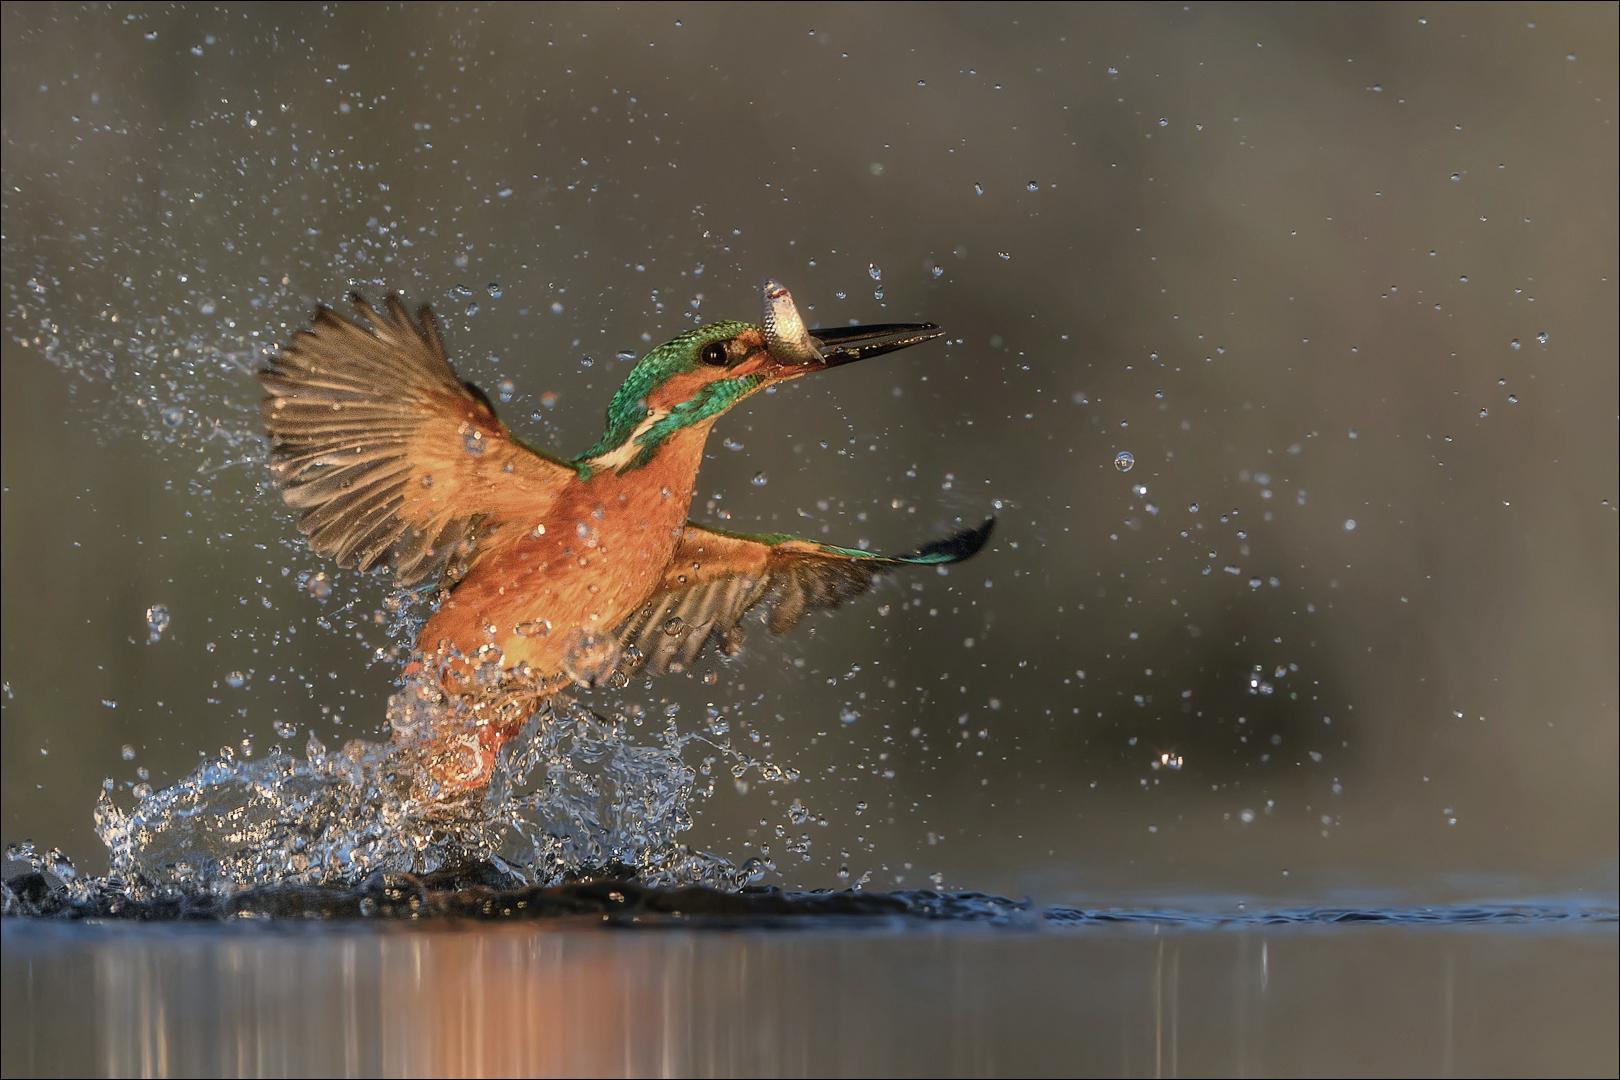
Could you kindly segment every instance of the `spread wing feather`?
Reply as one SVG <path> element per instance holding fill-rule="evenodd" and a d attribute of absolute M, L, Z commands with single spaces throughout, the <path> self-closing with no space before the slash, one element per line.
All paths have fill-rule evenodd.
<path fill-rule="evenodd" d="M 258 376 L 268 393 L 261 411 L 272 442 L 271 468 L 289 505 L 304 512 L 298 524 L 315 551 L 364 570 L 387 560 L 403 585 L 422 579 L 458 544 L 475 536 L 480 523 L 497 508 L 487 505 L 491 483 L 444 483 L 434 492 L 433 469 L 462 482 L 503 466 L 515 456 L 530 458 L 526 473 L 557 485 L 573 472 L 568 465 L 513 442 L 483 394 L 456 376 L 429 306 L 420 308 L 414 321 L 397 295 L 387 296 L 381 312 L 356 294 L 350 300 L 371 327 L 368 331 L 321 306 L 307 331 L 300 331 Z M 464 443 L 471 436 L 481 452 L 487 435 L 503 439 L 502 452 L 478 461 Z"/>
<path fill-rule="evenodd" d="M 829 546 L 789 536 L 736 534 L 689 524 L 684 530 L 673 561 L 660 589 L 618 631 L 631 661 L 630 670 L 642 665 L 661 675 L 676 663 L 690 665 L 710 643 L 727 656 L 735 655 L 745 638 L 741 620 L 754 608 L 761 608 L 765 625 L 775 635 L 785 634 L 809 611 L 834 609 L 868 591 L 879 576 L 904 565 L 941 565 L 962 561 L 983 548 L 995 524 L 992 517 L 979 526 L 927 545 L 911 554 L 887 556 Z"/>

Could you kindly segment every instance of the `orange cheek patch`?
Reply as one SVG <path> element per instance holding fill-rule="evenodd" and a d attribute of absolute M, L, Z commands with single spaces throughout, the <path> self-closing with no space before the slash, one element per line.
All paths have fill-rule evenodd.
<path fill-rule="evenodd" d="M 676 406 L 692 398 L 702 386 L 725 374 L 723 368 L 712 369 L 680 374 L 670 378 L 652 393 L 648 399 L 648 407 L 667 413 L 674 410 Z"/>

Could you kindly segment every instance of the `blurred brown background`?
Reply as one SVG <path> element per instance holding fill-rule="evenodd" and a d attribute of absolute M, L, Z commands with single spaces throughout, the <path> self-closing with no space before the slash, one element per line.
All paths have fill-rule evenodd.
<path fill-rule="evenodd" d="M 1001 507 L 993 549 L 947 575 L 913 574 L 779 642 L 760 632 L 715 682 L 669 677 L 638 699 L 692 724 L 726 706 L 731 740 L 801 771 L 799 783 L 739 793 L 721 763 L 690 840 L 742 860 L 769 843 L 785 884 L 836 886 L 841 865 L 876 888 L 942 882 L 1060 901 L 1190 893 L 1432 898 L 1616 889 L 1616 6 L 1565 7 L 436 7 L 4 8 L 3 824 L 96 866 L 89 812 L 101 781 L 173 780 L 221 745 L 269 747 L 278 723 L 337 740 L 376 731 L 395 670 L 374 619 L 387 581 L 339 572 L 325 601 L 301 583 L 318 570 L 261 467 L 255 358 L 353 286 L 435 304 L 461 372 L 493 392 L 512 380 L 504 415 L 516 430 L 569 454 L 590 446 L 626 359 L 702 318 L 755 317 L 760 279 L 778 276 L 821 322 L 936 319 L 953 338 L 757 398 L 717 430 L 697 518 L 901 551 Z M 157 603 L 172 621 L 151 643 L 145 611 Z M 826 825 L 792 822 L 795 798 Z"/>

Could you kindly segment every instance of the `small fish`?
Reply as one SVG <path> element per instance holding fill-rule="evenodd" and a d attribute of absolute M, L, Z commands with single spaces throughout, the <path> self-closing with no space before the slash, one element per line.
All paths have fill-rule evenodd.
<path fill-rule="evenodd" d="M 788 290 L 775 280 L 767 280 L 763 285 L 762 324 L 770 353 L 781 361 L 802 364 L 822 361 L 822 353 L 807 329 Z"/>

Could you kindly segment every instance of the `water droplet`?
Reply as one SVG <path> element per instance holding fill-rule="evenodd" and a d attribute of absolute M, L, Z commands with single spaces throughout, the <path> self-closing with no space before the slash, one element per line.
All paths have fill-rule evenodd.
<path fill-rule="evenodd" d="M 550 306 L 551 311 L 555 314 L 561 314 L 565 309 L 563 304 L 559 301 L 554 301 Z"/>
<path fill-rule="evenodd" d="M 860 711 L 848 706 L 846 706 L 840 709 L 839 717 L 840 721 L 845 724 L 851 724 L 860 718 Z"/>
<path fill-rule="evenodd" d="M 124 761 L 134 760 L 136 756 L 136 748 L 131 744 L 124 744 L 121 749 L 121 755 Z"/>
<path fill-rule="evenodd" d="M 974 188 L 976 194 L 981 195 L 985 192 L 981 184 L 975 181 Z"/>
<path fill-rule="evenodd" d="M 488 293 L 491 298 L 500 298 L 502 294 L 502 288 L 500 284 L 495 282 L 490 282 L 486 287 Z"/>
<path fill-rule="evenodd" d="M 1347 531 L 1353 531 L 1356 527 L 1356 523 L 1354 519 L 1347 519 L 1344 524 L 1343 528 Z"/>
<path fill-rule="evenodd" d="M 870 277 L 874 280 L 881 280 L 881 269 L 875 264 L 870 263 L 868 268 Z"/>
<path fill-rule="evenodd" d="M 1255 811 L 1247 808 L 1241 811 L 1239 816 L 1241 821 L 1246 824 L 1252 823 L 1255 819 Z"/>
<path fill-rule="evenodd" d="M 241 688 L 245 683 L 246 677 L 242 671 L 232 671 L 226 675 L 226 681 L 229 686 L 233 688 Z"/>
<path fill-rule="evenodd" d="M 277 720 L 273 722 L 273 729 L 279 737 L 286 739 L 290 739 L 295 736 L 297 732 L 297 728 L 296 724 L 286 721 Z"/>
<path fill-rule="evenodd" d="M 464 448 L 467 453 L 475 456 L 482 455 L 485 450 L 484 434 L 478 428 L 468 427 L 462 432 Z"/>
<path fill-rule="evenodd" d="M 577 627 L 564 639 L 562 661 L 564 670 L 571 680 L 585 688 L 593 688 L 605 684 L 618 666 L 623 651 L 619 641 L 609 632 Z"/>
<path fill-rule="evenodd" d="M 926 87 L 926 81 L 921 79 L 920 78 L 917 82 L 918 87 Z"/>
<path fill-rule="evenodd" d="M 1029 192 L 1034 193 L 1039 191 L 1039 183 L 1033 180 L 1027 181 L 1027 188 Z"/>
<path fill-rule="evenodd" d="M 77 875 L 73 862 L 58 848 L 54 848 L 47 854 L 46 865 L 48 870 L 64 882 L 72 882 Z"/>
<path fill-rule="evenodd" d="M 498 394 L 501 402 L 506 403 L 511 401 L 515 392 L 515 381 L 510 378 L 503 378 L 498 381 L 497 386 Z"/>
<path fill-rule="evenodd" d="M 548 637 L 551 631 L 551 625 L 548 620 L 540 619 L 516 624 L 513 629 L 515 634 L 521 637 Z"/>
<path fill-rule="evenodd" d="M 326 572 L 320 572 L 311 576 L 306 587 L 311 596 L 323 601 L 331 595 L 332 587 Z"/>
<path fill-rule="evenodd" d="M 1488 417 L 1488 409 L 1482 407 L 1479 412 L 1479 417 L 1484 418 Z"/>
<path fill-rule="evenodd" d="M 941 265 L 935 264 L 932 268 L 931 272 L 933 277 L 938 278 L 944 273 L 943 267 Z"/>
<path fill-rule="evenodd" d="M 739 871 L 750 881 L 756 881 L 763 877 L 766 869 L 764 861 L 758 857 L 750 857 L 741 864 Z"/>
<path fill-rule="evenodd" d="M 147 609 L 145 615 L 149 631 L 149 642 L 157 642 L 170 624 L 170 615 L 166 606 L 162 604 L 155 604 Z"/>
<path fill-rule="evenodd" d="M 662 632 L 669 636 L 678 636 L 686 626 L 685 621 L 678 616 L 673 616 L 662 624 Z"/>
<path fill-rule="evenodd" d="M 1520 340 L 1515 338 L 1510 341 L 1510 347 L 1514 350 L 1518 350 L 1522 348 Z"/>
<path fill-rule="evenodd" d="M 1545 344 L 1549 341 L 1549 334 L 1544 331 L 1537 334 L 1537 339 L 1538 343 Z"/>
<path fill-rule="evenodd" d="M 420 477 L 418 482 L 420 487 L 424 489 L 430 489 L 434 483 L 434 477 L 430 474 L 425 474 Z"/>
<path fill-rule="evenodd" d="M 1188 508 L 1189 513 L 1195 513 L 1199 512 L 1199 505 L 1196 503 L 1191 503 Z"/>
<path fill-rule="evenodd" d="M 1452 182 L 1460 182 L 1461 178 L 1460 173 L 1452 173 L 1451 178 Z"/>
<path fill-rule="evenodd" d="M 1467 283 L 1469 279 L 1467 275 L 1461 275 L 1459 279 L 1461 283 Z"/>
<path fill-rule="evenodd" d="M 765 472 L 762 471 L 757 473 L 752 479 L 751 483 L 755 486 L 763 486 L 769 482 Z"/>
<path fill-rule="evenodd" d="M 1121 451 L 1116 456 L 1114 462 L 1116 469 L 1122 472 L 1128 472 L 1135 464 L 1134 456 L 1130 453 L 1126 451 Z"/>
<path fill-rule="evenodd" d="M 177 427 L 182 421 L 184 417 L 184 411 L 178 406 L 170 406 L 162 410 L 161 415 L 162 421 L 165 426 L 171 428 Z"/>
<path fill-rule="evenodd" d="M 1148 490 L 1145 484 L 1137 484 L 1132 486 L 1132 492 L 1139 497 L 1147 495 Z"/>
<path fill-rule="evenodd" d="M 637 354 L 634 350 L 621 349 L 616 354 L 616 359 L 627 362 L 637 360 Z"/>
<path fill-rule="evenodd" d="M 1167 118 L 1161 118 L 1159 121 L 1159 126 L 1163 127 L 1167 126 L 1169 122 Z"/>

